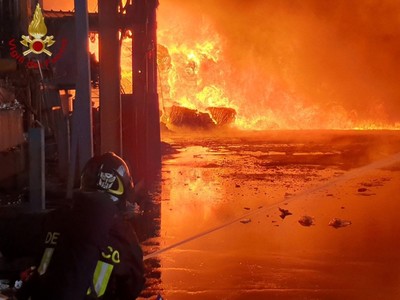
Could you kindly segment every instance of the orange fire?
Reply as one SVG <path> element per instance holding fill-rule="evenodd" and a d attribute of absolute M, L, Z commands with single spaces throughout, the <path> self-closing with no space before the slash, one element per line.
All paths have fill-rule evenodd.
<path fill-rule="evenodd" d="M 252 48 L 252 41 L 248 41 L 249 45 L 241 48 L 248 53 L 242 53 L 240 57 L 245 59 L 238 62 L 229 50 L 230 44 L 209 19 L 196 17 L 197 12 L 175 6 L 169 7 L 161 6 L 158 12 L 159 23 L 158 37 L 159 47 L 158 54 L 160 87 L 159 92 L 161 106 L 166 107 L 174 105 L 178 105 L 204 112 L 209 106 L 234 108 L 237 113 L 234 125 L 241 129 L 257 130 L 276 129 L 400 129 L 400 124 L 386 121 L 385 111 L 378 104 L 375 109 L 375 119 L 363 119 L 356 110 L 347 108 L 330 99 L 314 101 L 305 101 L 306 95 L 295 90 L 284 81 L 279 75 L 284 74 L 285 70 L 280 70 L 280 74 L 272 72 L 273 70 L 267 66 L 265 60 L 259 62 Z M 282 57 L 278 56 L 281 61 L 290 60 L 290 57 Z M 281 63 L 282 68 L 285 69 L 285 63 Z"/>
<path fill-rule="evenodd" d="M 397 20 L 383 8 L 392 5 L 387 1 L 370 10 L 355 3 L 348 6 L 323 7 L 319 1 L 311 1 L 294 10 L 289 1 L 257 1 L 244 5 L 226 4 L 230 1 L 210 1 L 200 4 L 196 1 L 162 0 L 157 11 L 158 23 L 158 73 L 160 108 L 163 112 L 173 105 L 206 112 L 208 107 L 226 107 L 236 110 L 236 117 L 233 126 L 242 129 L 256 130 L 283 129 L 400 129 L 400 120 L 394 111 L 399 110 L 396 83 L 392 80 L 398 69 L 394 64 L 398 55 L 390 36 L 399 26 L 388 26 L 389 22 Z M 121 58 L 122 62 L 122 87 L 126 93 L 131 93 L 132 79 L 130 38 L 123 41 Z M 369 17 L 375 10 L 388 24 Z M 349 22 L 355 26 L 344 26 L 343 21 Z M 367 29 L 374 27 L 374 36 Z M 374 39 L 385 36 L 377 43 Z M 359 12 L 352 14 L 352 10 Z"/>
<path fill-rule="evenodd" d="M 212 38 L 181 37 L 182 42 L 174 42 L 175 35 L 179 35 L 179 30 L 171 36 L 163 30 L 159 30 L 158 39 L 158 89 L 160 104 L 160 111 L 165 112 L 166 108 L 176 105 L 207 113 L 207 107 L 220 107 L 233 108 L 238 113 L 233 126 L 239 129 L 250 130 L 289 129 L 335 129 L 374 130 L 387 129 L 396 130 L 400 129 L 400 122 L 392 125 L 374 120 L 358 120 L 356 111 L 346 111 L 342 106 L 335 106 L 324 108 L 316 106 L 305 106 L 272 80 L 268 82 L 260 82 L 258 71 L 254 69 L 247 70 L 248 81 L 242 78 L 235 78 L 230 69 L 229 62 L 224 61 L 223 50 L 221 39 L 216 32 L 208 32 Z M 121 85 L 124 93 L 132 93 L 131 44 L 131 38 L 125 38 L 122 43 L 121 56 Z M 98 37 L 90 44 L 90 51 L 98 56 Z M 246 97 L 245 92 L 251 92 L 253 83 L 258 83 L 259 86 L 254 87 L 254 93 Z M 234 85 L 227 82 L 246 81 L 242 84 Z M 162 120 L 168 123 L 167 116 L 163 115 Z M 263 94 L 257 94 L 264 88 Z"/>
<path fill-rule="evenodd" d="M 371 11 L 360 7 L 335 7 L 331 15 L 315 14 L 322 8 L 318 1 L 314 1 L 295 10 L 291 10 L 290 1 L 268 4 L 264 1 L 254 1 L 248 5 L 239 5 L 209 1 L 203 5 L 193 1 L 170 0 L 161 3 L 158 12 L 158 23 L 160 100 L 161 106 L 179 105 L 204 112 L 211 106 L 231 107 L 237 111 L 234 126 L 243 129 L 257 130 L 274 129 L 400 129 L 400 121 L 391 110 L 399 108 L 394 95 L 386 91 L 383 78 L 375 75 L 372 63 L 378 65 L 380 57 L 362 46 L 369 42 L 372 50 L 373 44 L 367 30 L 358 46 L 356 37 L 345 35 L 349 29 L 343 29 L 343 36 L 338 35 L 343 25 L 337 21 L 334 14 L 341 14 L 349 22 L 356 17 L 348 9 L 364 13 L 359 20 L 353 20 L 358 27 L 360 22 L 366 22 Z M 376 23 L 375 34 L 384 36 L 389 28 L 382 23 Z M 377 12 L 382 16 L 386 12 L 377 6 Z M 342 40 L 351 46 L 340 47 Z M 388 52 L 396 60 L 393 50 Z"/>

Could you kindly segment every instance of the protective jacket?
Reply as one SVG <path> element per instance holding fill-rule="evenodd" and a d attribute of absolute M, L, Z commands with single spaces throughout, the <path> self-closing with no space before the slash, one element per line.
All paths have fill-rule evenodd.
<path fill-rule="evenodd" d="M 35 258 L 37 265 L 37 273 L 27 281 L 17 295 L 17 299 L 45 300 L 114 299 L 135 299 L 143 289 L 144 283 L 143 254 L 131 224 L 120 215 L 117 208 L 107 195 L 101 192 L 77 192 L 74 197 L 74 204 L 72 208 L 59 209 L 43 214 L 40 220 L 41 234 L 41 255 Z"/>
<path fill-rule="evenodd" d="M 145 281 L 144 277 L 143 260 L 143 255 L 136 236 L 131 220 L 120 216 L 114 220 L 113 224 L 110 230 L 110 236 L 106 247 L 102 249 L 100 258 L 97 263 L 93 278 L 93 283 L 89 289 L 88 294 L 86 299 L 121 300 L 135 299 L 143 289 Z"/>

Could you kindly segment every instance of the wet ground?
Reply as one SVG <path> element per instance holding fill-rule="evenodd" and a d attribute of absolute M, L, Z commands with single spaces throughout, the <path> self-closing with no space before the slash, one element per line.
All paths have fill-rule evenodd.
<path fill-rule="evenodd" d="M 174 151 L 164 157 L 161 182 L 144 210 L 138 229 L 146 256 L 147 276 L 147 287 L 141 297 L 154 299 L 158 295 L 170 300 L 181 299 L 400 299 L 400 224 L 399 220 L 400 198 L 400 153 L 400 132 L 330 131 L 319 132 L 309 131 L 274 131 L 259 133 L 241 133 L 223 132 L 207 135 L 163 133 L 163 139 Z"/>

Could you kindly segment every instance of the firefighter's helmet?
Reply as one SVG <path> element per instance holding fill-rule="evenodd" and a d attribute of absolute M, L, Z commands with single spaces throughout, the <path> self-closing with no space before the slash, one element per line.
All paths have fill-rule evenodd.
<path fill-rule="evenodd" d="M 92 157 L 86 164 L 83 169 L 81 177 L 81 184 L 80 189 L 83 191 L 103 191 L 108 194 L 114 202 L 120 202 L 124 201 L 133 189 L 134 186 L 132 177 L 128 166 L 124 160 L 113 152 L 108 152 L 98 156 Z"/>

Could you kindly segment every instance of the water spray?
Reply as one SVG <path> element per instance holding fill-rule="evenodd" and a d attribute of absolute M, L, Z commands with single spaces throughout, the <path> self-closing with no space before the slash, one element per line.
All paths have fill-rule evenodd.
<path fill-rule="evenodd" d="M 366 172 L 381 168 L 387 167 L 400 162 L 400 152 L 364 166 L 357 168 L 317 186 L 306 190 L 296 195 L 281 200 L 276 203 L 264 207 L 262 206 L 257 209 L 242 215 L 225 223 L 209 229 L 192 236 L 166 247 L 144 256 L 143 261 L 147 260 L 179 246 L 202 237 L 219 230 L 248 217 L 277 207 L 283 204 L 286 204 L 302 198 L 303 197 L 322 190 L 335 184 L 339 184 L 358 177 Z"/>

